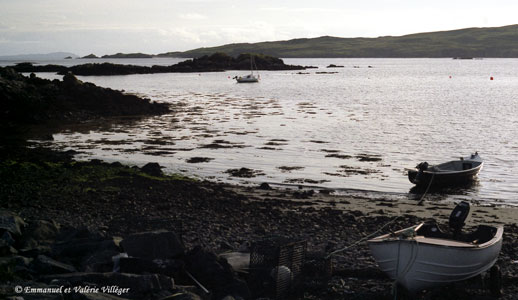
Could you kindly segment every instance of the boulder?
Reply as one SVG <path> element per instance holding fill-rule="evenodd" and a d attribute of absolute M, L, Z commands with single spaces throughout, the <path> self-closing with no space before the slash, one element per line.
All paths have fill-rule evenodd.
<path fill-rule="evenodd" d="M 83 260 L 81 264 L 82 269 L 86 272 L 109 272 L 113 270 L 113 257 L 120 253 L 114 249 L 108 249 L 106 250 L 97 251 L 91 254 L 86 255 Z"/>
<path fill-rule="evenodd" d="M 237 277 L 230 264 L 223 258 L 219 258 L 215 253 L 207 251 L 200 247 L 196 247 L 185 255 L 186 269 L 206 288 L 211 291 L 214 299 L 220 299 L 229 295 L 236 297 L 250 298 L 250 292 L 246 283 Z"/>
<path fill-rule="evenodd" d="M 193 293 L 186 291 L 180 291 L 172 295 L 162 298 L 159 299 L 161 300 L 201 300 L 203 299 L 199 296 Z"/>
<path fill-rule="evenodd" d="M 182 242 L 174 232 L 166 231 L 157 231 L 153 232 L 148 232 L 133 234 L 125 238 L 121 242 L 121 246 L 128 255 L 134 257 L 147 259 L 151 260 L 156 259 L 165 259 L 178 257 L 184 255 L 184 246 Z"/>
<path fill-rule="evenodd" d="M 162 176 L 163 174 L 162 170 L 161 169 L 162 167 L 157 163 L 148 163 L 142 167 L 141 170 L 143 172 L 149 175 L 154 176 Z"/>
<path fill-rule="evenodd" d="M 182 270 L 183 270 L 184 264 L 182 260 L 166 259 L 156 259 L 152 261 L 146 259 L 131 257 L 121 257 L 119 263 L 121 273 L 131 273 L 136 274 L 151 273 L 162 274 L 174 277 L 177 277 Z"/>
<path fill-rule="evenodd" d="M 26 225 L 22 218 L 15 214 L 11 212 L 3 210 L 0 210 L 0 231 L 6 231 L 15 236 L 21 236 L 22 232 L 22 230 Z"/>
<path fill-rule="evenodd" d="M 173 279 L 164 275 L 156 274 L 139 275 L 123 273 L 111 273 L 73 273 L 50 275 L 40 277 L 44 280 L 60 285 L 85 286 L 85 283 L 91 284 L 101 287 L 107 287 L 115 286 L 121 289 L 128 288 L 128 290 L 122 293 L 131 299 L 137 295 L 152 293 L 153 291 L 168 290 L 174 289 L 174 283 Z"/>
<path fill-rule="evenodd" d="M 24 278 L 32 278 L 35 272 L 29 268 L 30 262 L 31 264 L 32 259 L 17 255 L 8 256 L 0 257 L 0 280 L 6 280 L 14 276 Z"/>
<path fill-rule="evenodd" d="M 38 246 L 48 246 L 54 243 L 59 233 L 59 225 L 54 221 L 40 220 L 29 223 L 20 240 L 17 244 L 20 251 L 25 252 L 33 250 L 38 249 Z"/>
<path fill-rule="evenodd" d="M 69 273 L 73 273 L 78 271 L 72 266 L 58 261 L 44 255 L 38 255 L 34 261 L 33 266 L 36 271 L 41 274 L 52 274 Z"/>
<path fill-rule="evenodd" d="M 95 240 L 85 238 L 81 239 L 74 239 L 67 241 L 55 243 L 52 247 L 52 257 L 67 257 L 79 263 L 83 260 L 85 256 L 89 256 L 96 252 L 103 251 L 110 251 L 120 253 L 119 248 L 117 245 L 117 240 L 113 238 L 111 239 L 93 239 Z"/>
<path fill-rule="evenodd" d="M 10 246 L 8 242 L 2 239 L 0 239 L 0 256 L 7 256 L 13 254 L 17 254 L 18 252 L 16 249 L 11 246 Z"/>
<path fill-rule="evenodd" d="M 10 232 L 9 231 L 5 231 L 1 234 L 0 239 L 7 245 L 12 246 L 15 242 L 15 241 L 12 236 Z"/>
<path fill-rule="evenodd" d="M 122 297 L 109 294 L 101 293 L 86 293 L 82 294 L 78 294 L 74 295 L 74 300 L 128 300 L 128 298 L 122 298 Z"/>

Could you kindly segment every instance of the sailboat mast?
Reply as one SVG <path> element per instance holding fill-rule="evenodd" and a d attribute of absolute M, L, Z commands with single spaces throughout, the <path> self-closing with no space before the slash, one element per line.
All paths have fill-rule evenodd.
<path fill-rule="evenodd" d="M 250 58 L 250 62 L 251 66 L 250 67 L 252 76 L 253 74 L 253 57 L 251 53 Z"/>

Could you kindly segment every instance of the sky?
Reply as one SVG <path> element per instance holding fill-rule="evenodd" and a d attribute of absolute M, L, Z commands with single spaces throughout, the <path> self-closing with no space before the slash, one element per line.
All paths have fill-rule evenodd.
<path fill-rule="evenodd" d="M 341 37 L 361 37 L 396 36 L 414 33 L 449 30 L 473 27 L 493 27 L 517 24 L 518 1 L 438 0 L 431 1 L 405 0 L 372 0 L 356 1 L 258 0 L 113 0 L 0 0 L 0 55 L 44 53 L 63 51 L 83 56 L 92 53 L 98 55 L 141 52 L 152 54 L 216 46 L 232 43 L 286 40 L 297 38 L 309 38 L 327 35 Z"/>

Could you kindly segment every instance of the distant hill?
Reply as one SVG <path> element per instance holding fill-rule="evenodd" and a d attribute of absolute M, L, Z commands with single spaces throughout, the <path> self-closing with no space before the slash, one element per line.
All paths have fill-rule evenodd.
<path fill-rule="evenodd" d="M 216 47 L 200 48 L 183 52 L 173 52 L 160 54 L 157 56 L 186 57 L 198 57 L 221 51 L 235 57 L 241 53 L 261 53 L 284 58 L 309 57 L 384 57 L 388 58 L 441 57 L 518 57 L 518 24 L 500 27 L 486 28 L 469 28 L 457 30 L 411 34 L 402 36 L 387 36 L 375 38 L 343 38 L 328 36 L 313 38 L 305 38 L 270 42 L 229 44 Z"/>
<path fill-rule="evenodd" d="M 0 60 L 22 60 L 26 61 L 35 60 L 58 60 L 63 59 L 68 57 L 73 58 L 78 58 L 78 56 L 72 53 L 66 52 L 53 52 L 55 53 L 39 54 L 28 54 L 18 55 L 0 56 Z"/>

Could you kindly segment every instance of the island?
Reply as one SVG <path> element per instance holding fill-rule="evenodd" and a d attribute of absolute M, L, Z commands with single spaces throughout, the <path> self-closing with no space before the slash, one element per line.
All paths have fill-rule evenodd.
<path fill-rule="evenodd" d="M 83 59 L 95 59 L 100 58 L 94 54 L 91 54 L 81 57 Z"/>
<path fill-rule="evenodd" d="M 69 67 L 54 65 L 34 65 L 30 63 L 19 63 L 11 68 L 19 72 L 56 72 L 63 75 L 69 72 L 78 75 L 86 76 L 93 75 L 119 75 L 142 74 L 165 73 L 212 72 L 220 72 L 228 70 L 250 70 L 251 62 L 251 57 L 258 70 L 303 70 L 310 67 L 295 65 L 286 65 L 282 59 L 266 55 L 258 54 L 241 54 L 236 57 L 230 56 L 224 53 L 214 53 L 214 54 L 186 60 L 170 66 L 164 66 L 154 65 L 150 67 L 144 66 L 115 64 L 111 63 L 92 63 L 77 65 Z"/>
<path fill-rule="evenodd" d="M 102 58 L 150 58 L 154 57 L 153 55 L 141 53 L 115 53 L 117 54 L 107 55 L 103 55 Z"/>

